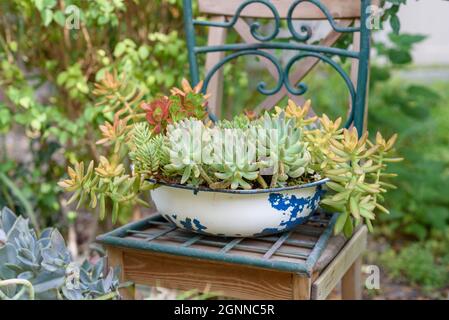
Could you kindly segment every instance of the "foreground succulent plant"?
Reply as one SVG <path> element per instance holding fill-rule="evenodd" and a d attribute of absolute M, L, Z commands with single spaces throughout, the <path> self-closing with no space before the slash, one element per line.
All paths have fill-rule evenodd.
<path fill-rule="evenodd" d="M 55 229 L 46 229 L 38 236 L 34 230 L 29 228 L 28 220 L 21 216 L 17 217 L 12 211 L 5 207 L 0 212 L 0 300 L 37 299 L 67 299 L 71 300 L 86 299 L 108 299 L 119 298 L 117 270 L 110 269 L 106 273 L 105 266 L 105 259 L 101 258 L 94 266 L 86 260 L 82 265 L 74 263 L 60 233 Z"/>

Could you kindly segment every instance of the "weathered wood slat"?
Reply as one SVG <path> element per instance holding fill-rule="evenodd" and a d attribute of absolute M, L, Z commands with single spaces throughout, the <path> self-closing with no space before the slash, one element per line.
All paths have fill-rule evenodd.
<path fill-rule="evenodd" d="M 108 268 L 113 268 L 119 266 L 120 268 L 119 280 L 122 282 L 126 282 L 127 281 L 123 266 L 124 266 L 123 257 L 123 252 L 121 248 L 110 246 L 106 246 L 107 254 L 107 262 Z M 119 292 L 123 300 L 133 300 L 135 297 L 135 285 L 130 286 L 119 289 Z"/>
<path fill-rule="evenodd" d="M 218 117 L 220 117 L 222 101 L 223 97 L 223 68 L 219 69 L 211 79 L 208 86 L 208 91 L 212 93 L 212 94 L 208 100 L 208 107 L 210 111 Z M 228 29 L 226 28 L 210 27 L 208 35 L 208 45 L 210 46 L 221 45 L 225 43 L 226 38 Z M 214 52 L 206 54 L 206 65 L 205 63 L 206 74 L 210 70 L 221 60 L 225 57 L 225 52 Z M 213 17 L 209 20 L 216 22 L 224 22 L 225 18 L 222 16 L 216 16 L 218 17 Z"/>
<path fill-rule="evenodd" d="M 321 0 L 334 18 L 347 19 L 356 18 L 360 17 L 361 6 L 361 1 L 349 0 Z M 210 0 L 199 0 L 199 12 L 216 15 L 220 15 L 233 16 L 243 1 L 241 0 L 228 0 L 224 1 Z M 313 4 L 306 2 L 305 3 L 299 4 L 293 14 L 293 18 L 298 19 L 325 19 L 325 16 L 319 8 Z M 242 11 L 241 17 L 264 18 L 273 18 L 273 14 L 265 5 L 257 3 L 249 5 Z M 286 18 L 292 1 L 290 0 L 272 0 L 271 2 L 276 8 L 281 18 Z"/>
<path fill-rule="evenodd" d="M 264 253 L 263 259 L 270 259 L 273 254 L 277 251 L 292 233 L 291 231 L 285 233 L 280 237 L 279 238 L 265 254 Z"/>
<path fill-rule="evenodd" d="M 353 236 L 337 256 L 327 267 L 320 276 L 314 283 L 312 287 L 312 299 L 317 300 L 325 299 L 348 270 L 365 249 L 367 244 L 367 227 L 363 226 Z"/>
<path fill-rule="evenodd" d="M 220 251 L 222 253 L 226 253 L 234 247 L 244 239 L 245 238 L 235 238 L 224 246 Z"/>
<path fill-rule="evenodd" d="M 187 247 L 192 245 L 196 242 L 200 240 L 203 237 L 200 235 L 196 235 L 198 236 L 195 236 L 186 241 L 182 244 L 183 247 Z"/>
<path fill-rule="evenodd" d="M 359 256 L 351 266 L 342 279 L 342 300 L 360 300 L 362 297 L 361 274 L 361 268 L 362 266 L 361 259 Z"/>
<path fill-rule="evenodd" d="M 293 275 L 292 281 L 293 285 L 293 294 L 292 296 L 293 300 L 310 300 L 311 296 L 311 287 L 312 279 L 308 277 L 306 277 L 299 275 Z"/>

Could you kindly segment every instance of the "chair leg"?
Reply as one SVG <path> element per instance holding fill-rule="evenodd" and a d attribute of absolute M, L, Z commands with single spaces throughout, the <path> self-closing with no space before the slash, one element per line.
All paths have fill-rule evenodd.
<path fill-rule="evenodd" d="M 311 298 L 311 278 L 299 275 L 294 274 L 293 277 L 293 300 L 310 300 Z"/>
<path fill-rule="evenodd" d="M 359 256 L 347 271 L 342 279 L 342 300 L 360 300 L 362 297 L 361 271 L 361 257 Z"/>
<path fill-rule="evenodd" d="M 112 247 L 107 246 L 108 268 L 113 267 L 111 268 L 120 267 L 120 276 L 119 274 L 120 283 L 123 283 L 127 281 L 123 261 L 123 254 L 122 250 Z M 123 300 L 135 300 L 135 287 L 133 283 L 132 285 L 124 287 L 119 289 L 120 294 Z"/>

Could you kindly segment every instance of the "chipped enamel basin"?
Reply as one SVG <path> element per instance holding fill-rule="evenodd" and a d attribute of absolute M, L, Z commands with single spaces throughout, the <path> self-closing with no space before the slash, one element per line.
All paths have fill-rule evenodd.
<path fill-rule="evenodd" d="M 151 191 L 152 198 L 160 214 L 166 219 L 174 223 L 180 228 L 198 233 L 218 236 L 241 237 L 252 237 L 283 232 L 307 221 L 317 208 L 323 193 L 322 186 L 328 179 L 318 181 L 298 186 L 264 190 L 213 190 L 205 188 L 194 188 L 182 185 L 167 184 L 158 182 L 159 187 Z"/>

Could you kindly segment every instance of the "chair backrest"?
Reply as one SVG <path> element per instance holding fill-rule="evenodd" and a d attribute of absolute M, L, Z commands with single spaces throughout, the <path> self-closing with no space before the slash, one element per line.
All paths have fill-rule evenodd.
<path fill-rule="evenodd" d="M 237 57 L 251 55 L 265 58 L 260 60 L 276 81 L 274 88 L 267 88 L 266 83 L 260 82 L 257 87 L 258 92 L 269 96 L 258 108 L 270 108 L 286 95 L 297 101 L 307 90 L 306 83 L 300 82 L 319 61 L 326 63 L 338 72 L 349 90 L 350 106 L 345 127 L 355 126 L 360 134 L 363 133 L 366 113 L 366 98 L 368 78 L 370 44 L 369 15 L 371 11 L 371 0 L 229 0 L 222 1 L 212 0 L 198 0 L 199 12 L 213 16 L 208 21 L 193 19 L 192 0 L 184 0 L 184 17 L 192 84 L 197 84 L 200 79 L 197 59 L 199 54 L 207 54 L 206 65 L 206 73 L 204 77 L 203 92 L 213 92 L 213 97 L 209 104 L 209 110 L 211 117 L 219 111 L 222 88 L 222 66 Z M 327 20 L 333 30 L 317 44 L 306 43 L 312 36 L 312 30 L 307 24 L 296 27 L 293 20 Z M 253 21 L 250 25 L 242 18 L 274 18 L 274 26 L 271 31 L 262 34 L 259 23 Z M 197 46 L 195 39 L 195 26 L 209 27 L 208 46 Z M 351 49 L 342 49 L 331 46 L 343 35 L 349 33 L 354 33 L 354 41 Z M 285 19 L 291 36 L 296 41 L 292 42 L 276 41 L 280 28 L 281 19 Z M 274 48 L 297 52 L 284 67 L 273 53 Z M 225 43 L 226 30 L 233 27 L 245 42 L 229 44 Z M 331 57 L 335 55 L 352 59 L 350 75 Z"/>

